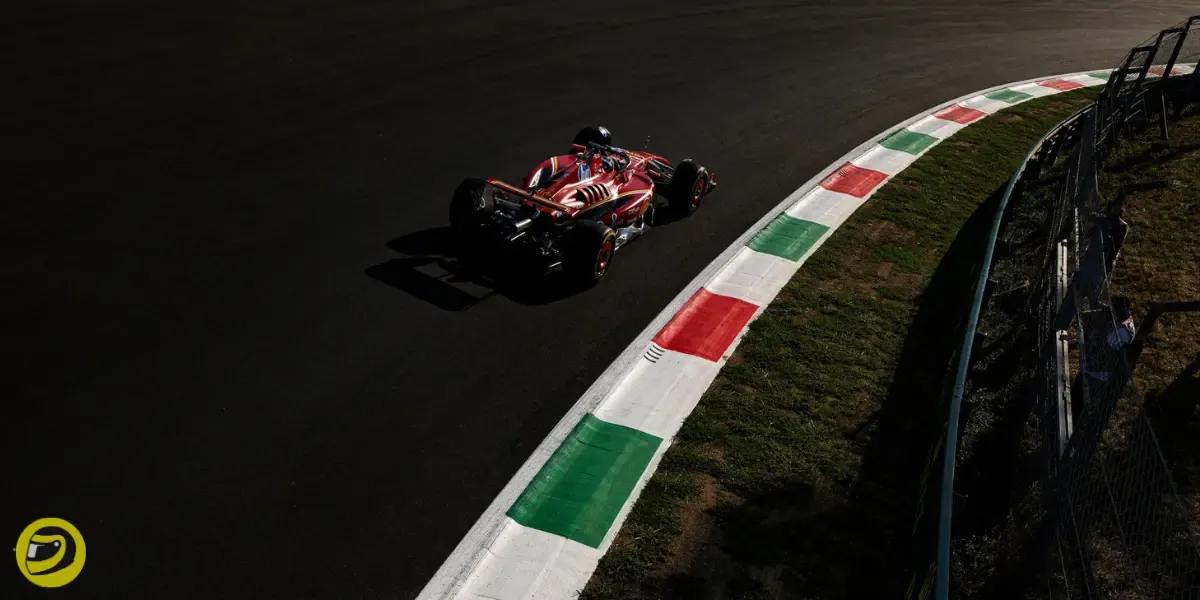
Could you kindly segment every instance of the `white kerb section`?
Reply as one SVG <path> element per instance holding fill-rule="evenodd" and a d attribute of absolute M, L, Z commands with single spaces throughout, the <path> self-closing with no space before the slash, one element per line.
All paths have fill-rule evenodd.
<path fill-rule="evenodd" d="M 761 307 L 766 306 L 793 276 L 801 264 L 787 259 L 754 251 L 744 246 L 735 256 L 726 267 L 720 271 L 705 288 L 718 295 L 736 298 Z"/>
<path fill-rule="evenodd" d="M 910 131 L 920 133 L 934 137 L 941 140 L 951 137 L 966 126 L 956 122 L 937 118 L 931 115 L 921 119 L 906 128 Z"/>
<path fill-rule="evenodd" d="M 1035 98 L 1061 93 L 1059 90 L 1034 83 L 1019 86 L 1013 87 L 1012 90 L 1018 92 L 1031 95 Z M 1101 79 L 1100 84 L 1104 83 Z"/>
<path fill-rule="evenodd" d="M 818 223 L 834 229 L 847 219 L 866 200 L 838 192 L 834 192 L 818 186 L 794 205 L 785 210 L 786 214 L 792 217 Z"/>
<path fill-rule="evenodd" d="M 898 174 L 917 160 L 918 156 L 909 153 L 889 149 L 882 146 L 878 146 L 853 160 L 852 164 L 859 167 L 884 173 L 889 176 Z"/>
<path fill-rule="evenodd" d="M 1063 79 L 1062 80 L 1080 84 L 1086 87 L 1092 87 L 1102 85 L 1106 82 L 1101 78 L 1093 77 L 1087 74 L 1076 74 L 1060 78 Z"/>
<path fill-rule="evenodd" d="M 981 94 L 959 104 L 966 108 L 980 111 L 990 115 L 1012 105 L 1006 102 L 989 98 Z M 1041 89 L 1045 90 L 1049 88 L 1042 87 Z"/>
<path fill-rule="evenodd" d="M 684 419 L 694 408 L 719 371 L 720 364 L 706 359 L 661 348 L 652 343 L 626 379 L 618 386 L 610 397 L 595 410 L 594 415 L 603 421 L 629 427 L 669 441 L 676 434 Z"/>
<path fill-rule="evenodd" d="M 487 550 L 482 563 L 472 575 L 464 589 L 456 598 L 460 600 L 514 600 L 530 598 L 557 599 L 571 597 L 570 592 L 581 589 L 594 570 L 601 555 L 599 550 L 559 536 L 523 526 L 506 517 L 505 528 Z"/>

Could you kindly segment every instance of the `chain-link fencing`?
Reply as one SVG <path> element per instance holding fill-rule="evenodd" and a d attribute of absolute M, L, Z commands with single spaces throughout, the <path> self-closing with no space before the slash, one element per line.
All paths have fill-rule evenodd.
<path fill-rule="evenodd" d="M 1031 281 L 1022 312 L 1036 351 L 1036 366 L 1028 389 L 1033 398 L 1032 421 L 1038 444 L 1037 511 L 1033 519 L 1037 551 L 1025 563 L 1025 598 L 1200 598 L 1200 527 L 1182 499 L 1135 381 L 1135 322 L 1126 299 L 1113 295 L 1109 279 L 1118 262 L 1128 227 L 1122 218 L 1119 193 L 1101 188 L 1099 174 L 1111 152 L 1135 134 L 1154 127 L 1167 139 L 1170 122 L 1200 105 L 1200 15 L 1165 30 L 1136 47 L 1112 71 L 1096 102 L 1063 122 L 1042 140 L 1019 170 L 1009 191 L 1015 204 L 1026 187 L 1036 184 L 1044 195 L 1046 177 L 1056 177 L 1051 207 L 1045 212 L 1040 266 Z M 938 562 L 939 586 L 933 596 L 946 599 L 948 563 Z"/>
<path fill-rule="evenodd" d="M 1097 103 L 1061 131 L 1051 148 L 1058 157 L 1068 151 L 1057 203 L 1046 229 L 1045 258 L 1028 303 L 1036 330 L 1039 355 L 1035 389 L 1045 466 L 1041 484 L 1044 491 L 1043 535 L 1049 546 L 1033 596 L 1055 598 L 1200 598 L 1200 542 L 1194 518 L 1183 504 L 1134 381 L 1134 363 L 1129 351 L 1136 329 L 1126 300 L 1112 295 L 1109 278 L 1117 263 L 1127 229 L 1115 192 L 1099 189 L 1099 173 L 1108 154 L 1132 133 L 1157 124 L 1167 136 L 1167 98 L 1176 80 L 1195 85 L 1196 71 L 1176 65 L 1191 35 L 1195 20 L 1189 20 L 1132 49 L 1110 78 Z"/>

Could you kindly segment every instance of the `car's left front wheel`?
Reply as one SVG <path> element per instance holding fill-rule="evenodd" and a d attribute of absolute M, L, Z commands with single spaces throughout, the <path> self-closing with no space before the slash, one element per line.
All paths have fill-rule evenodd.
<path fill-rule="evenodd" d="M 699 207 L 704 197 L 709 191 L 712 179 L 712 175 L 703 167 L 689 160 L 684 160 L 677 165 L 671 179 L 669 194 L 670 207 L 678 217 L 685 217 L 695 212 Z"/>

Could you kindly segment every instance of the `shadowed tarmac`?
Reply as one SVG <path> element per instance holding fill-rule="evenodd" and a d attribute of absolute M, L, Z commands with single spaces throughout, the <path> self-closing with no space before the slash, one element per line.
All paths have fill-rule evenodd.
<path fill-rule="evenodd" d="M 606 365 L 703 266 L 787 193 L 860 142 L 920 110 L 972 90 L 1023 78 L 1115 65 L 1126 49 L 1195 9 L 1187 2 L 891 2 L 749 1 L 561 3 L 452 1 L 438 3 L 306 0 L 288 3 L 21 2 L 0 18 L 5 83 L 0 127 L 9 158 L 3 298 L 6 488 L 5 531 L 14 538 L 33 519 L 52 515 L 73 521 L 89 542 L 87 566 L 63 598 L 408 598 L 415 594 L 530 452 Z M 519 286 L 460 269 L 439 238 L 451 192 L 463 176 L 517 177 L 548 154 L 562 152 L 578 127 L 591 122 L 608 126 L 620 145 L 651 148 L 672 158 L 694 157 L 720 175 L 722 185 L 694 217 L 662 227 L 620 252 L 604 284 L 579 295 Z M 9 568 L 16 595 L 42 596 Z"/>

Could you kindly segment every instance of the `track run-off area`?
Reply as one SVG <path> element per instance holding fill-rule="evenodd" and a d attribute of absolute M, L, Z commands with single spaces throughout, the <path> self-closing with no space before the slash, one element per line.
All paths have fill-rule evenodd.
<path fill-rule="evenodd" d="M 981 8 L 953 2 L 614 3 L 568 7 L 546 3 L 443 2 L 433 6 L 307 0 L 286 5 L 107 3 L 18 4 L 0 22 L 8 84 L 0 120 L 10 152 L 9 251 L 3 254 L 7 486 L 4 527 L 14 539 L 31 520 L 49 516 L 70 520 L 88 540 L 88 566 L 60 597 L 407 598 L 416 594 L 525 459 L 610 362 L 693 277 L 782 198 L 838 157 L 892 124 L 952 97 L 1008 81 L 1115 64 L 1129 47 L 1195 10 L 1190 2 L 998 2 Z M 463 176 L 516 178 L 547 155 L 562 152 L 581 124 L 609 126 L 618 145 L 650 148 L 673 159 L 693 157 L 720 174 L 721 186 L 695 216 L 665 226 L 622 250 L 602 285 L 577 295 L 538 285 L 513 285 L 460 270 L 447 249 L 446 203 Z M 43 594 L 8 570 L 15 598 Z"/>

